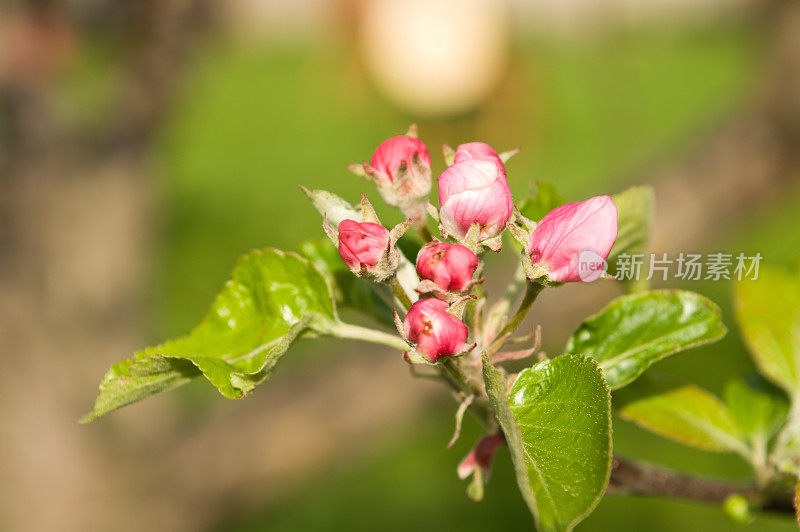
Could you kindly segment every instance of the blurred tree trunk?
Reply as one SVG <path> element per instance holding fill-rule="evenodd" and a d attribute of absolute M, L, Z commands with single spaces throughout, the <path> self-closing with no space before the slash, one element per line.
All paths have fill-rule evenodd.
<path fill-rule="evenodd" d="M 92 3 L 98 14 L 75 4 L 73 13 L 56 2 L 36 1 L 5 8 L 0 19 L 0 133 L 0 342 L 4 354 L 0 360 L 0 420 L 0 475 L 4 480 L 0 489 L 0 527 L 7 530 L 110 530 L 113 512 L 132 512 L 139 488 L 114 474 L 127 466 L 96 451 L 91 432 L 77 430 L 76 418 L 89 406 L 85 392 L 97 386 L 97 367 L 107 366 L 142 344 L 141 296 L 150 244 L 152 210 L 150 188 L 149 148 L 196 35 L 208 28 L 208 8 L 204 1 L 148 1 Z M 114 87 L 115 112 L 94 130 L 65 120 L 53 87 L 60 71 L 69 60 L 77 40 L 96 31 L 95 15 L 106 16 L 109 10 L 117 11 L 118 19 L 103 30 L 115 33 L 122 57 L 119 81 Z M 166 516 L 151 524 L 160 529 Z"/>

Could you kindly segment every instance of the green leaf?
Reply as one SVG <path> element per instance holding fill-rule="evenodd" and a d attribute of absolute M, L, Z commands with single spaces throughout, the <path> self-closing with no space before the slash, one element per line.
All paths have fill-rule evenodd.
<path fill-rule="evenodd" d="M 786 270 L 762 266 L 757 280 L 744 280 L 736 282 L 734 296 L 736 315 L 745 342 L 760 372 L 767 378 L 793 395 L 800 394 L 800 274 Z"/>
<path fill-rule="evenodd" d="M 504 375 L 484 358 L 483 371 L 487 392 L 509 446 L 520 489 L 541 531 L 570 530 L 592 511 L 602 496 L 608 483 L 611 463 L 611 430 L 609 390 L 596 361 L 577 355 L 566 355 L 552 360 L 547 360 L 521 372 L 508 392 Z"/>
<path fill-rule="evenodd" d="M 344 264 L 335 247 L 328 239 L 315 239 L 303 242 L 298 248 L 298 253 L 313 263 L 319 271 L 325 275 L 333 290 L 334 296 L 338 307 L 346 307 L 355 309 L 374 318 L 387 325 L 394 327 L 391 307 L 375 293 L 386 287 L 355 276 Z M 387 291 L 386 297 L 391 301 L 391 292 Z"/>
<path fill-rule="evenodd" d="M 255 385 L 268 378 L 275 365 L 294 339 L 308 329 L 327 330 L 337 320 L 327 281 L 312 264 L 298 255 L 271 249 L 252 252 L 240 258 L 230 280 L 226 284 L 202 322 L 189 335 L 136 353 L 134 358 L 113 366 L 103 379 L 93 411 L 83 418 L 81 422 L 88 422 L 111 411 L 156 393 L 176 387 L 202 374 L 226 397 L 237 398 L 252 390 Z"/>
<path fill-rule="evenodd" d="M 643 254 L 647 252 L 654 213 L 654 205 L 655 201 L 653 188 L 649 186 L 635 186 L 612 196 L 618 212 L 618 235 L 608 259 L 609 268 L 608 273 L 615 276 L 618 272 L 616 267 L 617 261 L 620 254 Z M 647 287 L 646 280 L 644 286 Z"/>
<path fill-rule="evenodd" d="M 764 446 L 783 424 L 789 409 L 788 400 L 776 390 L 763 385 L 757 386 L 749 383 L 742 379 L 737 379 L 726 384 L 724 395 L 725 403 L 731 415 L 739 428 L 751 442 L 760 446 Z"/>
<path fill-rule="evenodd" d="M 619 410 L 620 416 L 652 432 L 686 445 L 709 451 L 722 452 L 734 451 L 749 456 L 749 451 L 743 441 L 743 436 L 725 405 L 716 396 L 692 384 L 660 384 L 656 389 L 625 403 Z"/>
<path fill-rule="evenodd" d="M 597 359 L 612 390 L 623 387 L 638 377 L 652 364 L 668 356 L 684 350 L 720 339 L 727 330 L 722 323 L 719 308 L 707 298 L 693 292 L 676 290 L 661 290 L 635 293 L 617 298 L 597 314 L 587 319 L 576 331 L 569 340 L 566 349 L 567 353 L 582 354 Z"/>
<path fill-rule="evenodd" d="M 557 207 L 566 203 L 566 200 L 558 193 L 553 185 L 548 182 L 538 181 L 536 184 L 536 193 L 522 202 L 519 208 L 521 214 L 527 218 L 535 221 L 539 221 L 549 212 Z"/>

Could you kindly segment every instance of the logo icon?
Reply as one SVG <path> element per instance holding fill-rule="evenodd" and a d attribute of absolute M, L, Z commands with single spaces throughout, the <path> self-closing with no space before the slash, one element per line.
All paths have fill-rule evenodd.
<path fill-rule="evenodd" d="M 582 282 L 591 282 L 597 279 L 607 271 L 608 265 L 604 258 L 593 250 L 584 250 L 579 253 L 578 260 L 578 275 Z"/>

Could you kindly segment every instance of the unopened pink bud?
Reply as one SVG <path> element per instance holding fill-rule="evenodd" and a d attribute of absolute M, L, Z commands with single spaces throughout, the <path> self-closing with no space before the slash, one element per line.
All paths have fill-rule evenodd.
<path fill-rule="evenodd" d="M 454 158 L 454 163 L 458 163 L 464 160 L 488 157 L 500 160 L 500 158 L 497 152 L 487 144 L 482 142 L 471 142 L 469 143 L 465 143 L 458 146 Z"/>
<path fill-rule="evenodd" d="M 478 265 L 478 258 L 470 249 L 459 244 L 438 243 L 434 245 L 423 248 L 420 253 L 417 260 L 417 271 L 420 277 L 435 282 L 443 291 L 459 291 L 465 288 L 476 270 Z"/>
<path fill-rule="evenodd" d="M 546 270 L 548 279 L 555 282 L 573 282 L 595 280 L 602 272 L 607 258 L 617 237 L 617 209 L 610 196 L 597 196 L 583 202 L 565 204 L 549 212 L 538 224 L 532 233 L 530 250 L 532 265 Z"/>
<path fill-rule="evenodd" d="M 421 299 L 414 303 L 409 310 L 404 321 L 404 332 L 411 341 L 416 342 L 416 350 L 432 362 L 436 362 L 440 357 L 459 353 L 463 348 L 468 335 L 468 327 L 455 316 L 447 312 L 448 305 L 443 301 L 436 299 Z"/>
<path fill-rule="evenodd" d="M 416 138 L 404 135 L 400 135 L 387 139 L 378 146 L 373 154 L 370 165 L 374 169 L 382 173 L 392 182 L 399 167 L 405 162 L 410 169 L 412 165 L 412 159 L 415 153 L 419 154 L 420 159 L 425 165 L 430 166 L 430 156 L 426 146 L 423 142 Z"/>
<path fill-rule="evenodd" d="M 484 480 L 488 480 L 494 455 L 499 447 L 505 440 L 503 436 L 499 434 L 492 434 L 481 439 L 478 443 L 461 462 L 457 469 L 458 476 L 463 479 L 467 477 L 477 468 L 483 469 L 484 474 Z"/>
<path fill-rule="evenodd" d="M 390 235 L 388 230 L 379 224 L 368 222 L 362 223 L 347 219 L 341 222 L 338 227 L 339 239 L 338 251 L 345 264 L 351 269 L 359 270 L 363 267 L 375 266 L 386 251 L 390 242 Z"/>
<path fill-rule="evenodd" d="M 443 226 L 449 233 L 459 238 L 463 238 L 474 223 L 478 223 L 481 227 L 479 238 L 485 239 L 494 237 L 501 233 L 513 210 L 513 201 L 503 165 L 498 158 L 485 157 L 465 159 L 450 166 L 438 178 L 438 196 L 440 208 L 440 219 Z"/>

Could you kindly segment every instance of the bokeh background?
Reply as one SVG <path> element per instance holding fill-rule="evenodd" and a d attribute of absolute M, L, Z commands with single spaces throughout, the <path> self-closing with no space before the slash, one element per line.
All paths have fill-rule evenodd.
<path fill-rule="evenodd" d="M 347 172 L 346 163 L 368 159 L 377 143 L 416 122 L 434 157 L 434 173 L 444 169 L 438 146 L 482 139 L 499 149 L 523 148 L 507 167 L 513 193 L 521 200 L 534 179 L 551 181 L 571 201 L 645 182 L 655 186 L 657 205 L 653 252 L 760 252 L 768 263 L 793 260 L 800 241 L 800 4 L 796 0 L 228 0 L 5 1 L 0 8 L 0 487 L 1 531 L 166 531 L 530 529 L 531 520 L 516 487 L 507 451 L 500 450 L 484 502 L 470 503 L 454 470 L 479 433 L 471 421 L 453 450 L 444 450 L 452 430 L 453 401 L 435 385 L 410 379 L 401 357 L 385 349 L 335 340 L 300 342 L 271 381 L 243 401 L 227 401 L 203 381 L 127 408 L 87 426 L 78 426 L 107 367 L 142 346 L 185 332 L 199 321 L 239 254 L 256 247 L 295 249 L 302 240 L 322 236 L 320 219 L 296 185 L 334 190 L 353 201 L 372 187 Z M 605 499 L 580 530 L 731 530 L 737 528 L 717 506 L 618 496 Z M 691 379 L 718 393 L 728 378 L 754 371 L 731 316 L 729 282 L 683 283 L 720 303 L 731 331 L 724 341 L 659 362 L 656 371 Z M 615 452 L 704 475 L 746 480 L 749 469 L 738 457 L 684 449 L 616 419 Z M 558 289 L 538 303 L 531 321 L 544 325 L 544 349 L 556 353 L 578 322 L 621 291 L 612 283 Z M 791 518 L 764 515 L 749 526 L 753 531 L 793 530 Z M 491 259 L 499 279 L 513 271 L 513 252 Z M 387 222 L 399 218 L 384 207 Z"/>

